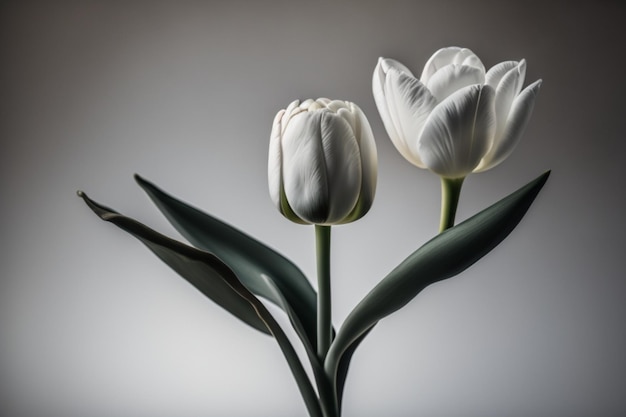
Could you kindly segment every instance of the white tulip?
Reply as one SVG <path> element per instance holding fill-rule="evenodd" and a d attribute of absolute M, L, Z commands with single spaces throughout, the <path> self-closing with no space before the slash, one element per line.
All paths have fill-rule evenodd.
<path fill-rule="evenodd" d="M 285 109 L 279 111 L 274 120 L 270 141 L 268 175 L 270 195 L 274 203 L 285 217 L 298 223 L 324 225 L 343 224 L 359 219 L 370 209 L 374 197 L 377 178 L 377 157 L 376 148 L 370 125 L 360 108 L 351 102 L 321 98 L 316 100 L 294 101 Z"/>
<path fill-rule="evenodd" d="M 407 67 L 392 59 L 380 58 L 373 75 L 373 94 L 384 125 L 393 143 L 404 158 L 420 168 L 427 168 L 445 178 L 463 178 L 470 173 L 485 171 L 496 166 L 509 156 L 519 141 L 528 122 L 541 84 L 541 79 L 522 89 L 526 66 L 525 61 L 507 61 L 496 65 L 486 72 L 481 60 L 468 48 L 448 47 L 439 50 L 428 60 L 418 80 Z"/>

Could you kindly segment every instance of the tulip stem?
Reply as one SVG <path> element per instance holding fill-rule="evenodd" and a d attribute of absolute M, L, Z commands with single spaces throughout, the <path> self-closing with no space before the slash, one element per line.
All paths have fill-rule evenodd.
<path fill-rule="evenodd" d="M 442 232 L 451 227 L 454 226 L 454 222 L 462 185 L 465 178 L 447 178 L 441 177 L 442 197 L 440 228 L 439 232 Z"/>
<path fill-rule="evenodd" d="M 323 363 L 331 343 L 332 335 L 331 296 L 330 267 L 330 250 L 331 226 L 319 225 L 315 225 L 317 264 L 318 290 L 317 331 L 317 350 L 318 356 Z"/>

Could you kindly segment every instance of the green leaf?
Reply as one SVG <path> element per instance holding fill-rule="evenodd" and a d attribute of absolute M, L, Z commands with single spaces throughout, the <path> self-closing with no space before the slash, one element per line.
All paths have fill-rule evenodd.
<path fill-rule="evenodd" d="M 316 417 L 322 417 L 319 400 L 303 367 L 287 336 L 260 300 L 251 293 L 230 268 L 215 255 L 186 245 L 160 234 L 135 220 L 120 214 L 92 200 L 84 193 L 79 191 L 79 195 L 86 203 L 101 219 L 112 223 L 134 236 L 138 239 L 175 271 L 209 298 L 251 326 L 265 333 L 274 336 L 286 359 L 302 395 L 310 415 Z"/>
<path fill-rule="evenodd" d="M 341 410 L 343 393 L 345 384 L 346 381 L 350 363 L 353 355 L 357 348 L 373 328 L 376 325 L 373 325 L 360 335 L 344 352 L 339 362 L 337 371 L 335 396 L 334 401 L 336 402 L 338 410 Z"/>
<path fill-rule="evenodd" d="M 314 349 L 310 343 L 303 343 L 304 348 L 311 365 L 318 389 L 321 403 L 323 408 L 327 409 L 332 407 L 334 399 L 333 391 L 325 374 L 323 366 Z M 298 334 L 302 334 L 302 325 L 299 321 L 296 314 L 292 310 L 291 306 L 287 302 L 277 288 L 274 282 L 264 275 L 262 275 L 262 279 L 266 281 L 268 288 L 275 292 L 276 299 L 279 300 L 279 307 L 286 311 L 293 327 Z"/>
<path fill-rule="evenodd" d="M 260 320 L 254 308 L 234 290 L 228 280 L 232 280 L 232 272 L 223 262 L 214 255 L 190 247 L 160 234 L 140 223 L 93 201 L 84 192 L 79 192 L 79 196 L 83 198 L 86 203 L 101 219 L 112 223 L 139 239 L 164 262 L 206 296 L 243 321 L 258 330 L 270 334 L 264 322 Z"/>
<path fill-rule="evenodd" d="M 354 353 L 355 344 L 361 343 L 363 337 L 378 321 L 403 307 L 428 285 L 461 273 L 493 249 L 513 230 L 523 217 L 548 178 L 550 172 L 546 172 L 535 180 L 469 219 L 438 235 L 418 249 L 393 270 L 374 288 L 365 297 L 349 314 L 331 346 L 325 362 L 325 370 L 331 381 L 335 381 L 335 393 L 339 397 L 345 380 L 346 356 Z"/>
<path fill-rule="evenodd" d="M 316 294 L 309 281 L 299 268 L 286 258 L 257 240 L 209 215 L 172 197 L 136 174 L 135 179 L 175 228 L 193 245 L 214 254 L 229 265 L 250 291 L 269 300 L 285 310 L 293 323 L 299 323 L 296 330 L 303 343 L 308 344 L 316 350 Z M 275 285 L 268 285 L 268 279 Z"/>

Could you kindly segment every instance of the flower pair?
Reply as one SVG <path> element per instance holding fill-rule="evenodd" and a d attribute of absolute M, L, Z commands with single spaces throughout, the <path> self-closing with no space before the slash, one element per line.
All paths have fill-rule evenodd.
<path fill-rule="evenodd" d="M 388 135 L 402 156 L 417 167 L 429 169 L 440 176 L 446 185 L 455 184 L 457 196 L 463 179 L 472 172 L 481 172 L 493 168 L 509 156 L 519 141 L 528 122 L 541 84 L 541 79 L 522 89 L 526 68 L 525 61 L 504 61 L 486 71 L 480 59 L 469 48 L 449 47 L 439 50 L 428 60 L 418 80 L 405 65 L 392 59 L 380 58 L 373 74 L 373 93 L 376 104 Z M 340 224 L 356 220 L 367 212 L 373 200 L 376 184 L 376 149 L 370 126 L 362 111 L 353 103 L 319 99 L 293 102 L 275 117 L 270 144 L 269 171 L 270 195 L 282 214 L 296 222 L 318 224 Z"/>

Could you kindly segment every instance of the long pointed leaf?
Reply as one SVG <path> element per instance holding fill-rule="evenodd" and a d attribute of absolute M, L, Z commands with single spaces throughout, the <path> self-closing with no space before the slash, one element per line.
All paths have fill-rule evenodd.
<path fill-rule="evenodd" d="M 271 301 L 283 309 L 293 321 L 300 322 L 305 333 L 298 333 L 305 344 L 309 344 L 316 350 L 316 294 L 306 276 L 289 260 L 257 240 L 209 215 L 170 196 L 151 183 L 136 174 L 135 179 L 175 228 L 191 243 L 195 246 L 213 253 L 229 265 L 250 291 Z M 274 285 L 270 286 L 264 277 L 272 281 Z M 287 304 L 291 308 L 284 308 Z M 294 320 L 293 314 L 298 317 Z"/>
<path fill-rule="evenodd" d="M 112 223 L 139 239 L 143 243 L 163 261 L 206 296 L 225 309 L 252 327 L 265 333 L 270 334 L 264 322 L 260 319 L 252 306 L 236 292 L 232 288 L 224 278 L 225 275 L 231 275 L 229 269 L 214 255 L 202 252 L 157 233 L 146 226 L 92 200 L 84 193 L 80 191 L 79 196 L 83 198 L 86 203 L 101 219 Z"/>
<path fill-rule="evenodd" d="M 386 276 L 349 314 L 331 346 L 325 362 L 325 369 L 331 381 L 335 381 L 337 396 L 345 378 L 345 372 L 341 370 L 346 367 L 345 358 L 347 354 L 352 355 L 354 351 L 353 345 L 362 341 L 362 337 L 380 320 L 396 311 L 405 305 L 430 284 L 459 274 L 480 259 L 495 247 L 513 230 L 523 217 L 548 178 L 548 171 L 525 186 L 472 217 L 440 234 L 422 246 Z"/>
<path fill-rule="evenodd" d="M 120 214 L 92 200 L 83 192 L 77 193 L 101 219 L 112 223 L 137 238 L 175 271 L 205 295 L 248 324 L 261 331 L 274 336 L 286 359 L 302 395 L 310 415 L 316 417 L 322 417 L 319 401 L 303 366 L 285 333 L 266 308 L 238 279 L 234 272 L 223 262 L 213 254 L 188 246 L 160 234 L 135 220 Z"/>

